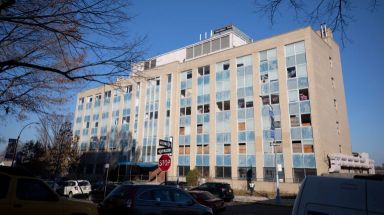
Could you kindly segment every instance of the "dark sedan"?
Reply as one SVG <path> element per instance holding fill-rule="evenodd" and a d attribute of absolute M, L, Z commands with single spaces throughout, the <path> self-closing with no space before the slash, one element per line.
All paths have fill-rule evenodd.
<path fill-rule="evenodd" d="M 168 186 L 156 185 L 121 185 L 110 193 L 100 205 L 102 214 L 109 215 L 129 214 L 152 215 L 175 215 L 179 214 L 188 215 L 213 215 L 212 209 L 198 203 L 191 195 L 180 189 Z"/>
<path fill-rule="evenodd" d="M 100 185 L 94 188 L 90 193 L 90 200 L 91 200 L 95 203 L 99 203 L 103 201 L 105 196 L 106 196 L 114 189 L 119 185 L 117 184 L 108 184 L 106 188 L 106 190 L 104 185 Z M 105 191 L 105 195 L 104 197 L 104 193 Z"/>
<path fill-rule="evenodd" d="M 197 187 L 192 189 L 193 190 L 198 190 L 207 191 L 216 196 L 224 200 L 225 201 L 232 201 L 234 198 L 234 194 L 230 184 L 226 183 L 216 182 L 207 182 Z"/>
<path fill-rule="evenodd" d="M 216 197 L 210 193 L 206 191 L 199 191 L 195 190 L 197 191 L 191 191 L 189 192 L 199 203 L 208 207 L 212 208 L 213 212 L 216 213 L 219 211 L 224 210 L 225 208 L 224 200 L 221 199 Z"/>

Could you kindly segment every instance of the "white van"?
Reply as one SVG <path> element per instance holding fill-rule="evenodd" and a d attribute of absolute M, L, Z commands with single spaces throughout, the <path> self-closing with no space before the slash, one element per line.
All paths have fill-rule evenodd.
<path fill-rule="evenodd" d="M 375 175 L 377 176 L 361 176 L 353 178 L 343 178 L 314 176 L 307 176 L 303 182 L 294 204 L 292 215 L 373 215 L 384 215 L 384 176 Z"/>

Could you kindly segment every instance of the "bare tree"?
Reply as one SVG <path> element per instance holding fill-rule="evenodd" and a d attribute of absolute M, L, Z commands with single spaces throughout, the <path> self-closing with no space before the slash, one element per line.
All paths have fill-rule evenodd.
<path fill-rule="evenodd" d="M 79 160 L 78 143 L 78 138 L 73 136 L 72 131 L 72 125 L 70 121 L 73 117 L 69 115 L 67 116 L 56 114 L 52 114 L 46 116 L 40 120 L 41 124 L 43 128 L 39 129 L 38 128 L 39 140 L 46 150 L 47 151 L 45 159 L 49 171 L 52 175 L 57 176 L 61 176 L 66 175 L 71 167 L 78 164 Z"/>
<path fill-rule="evenodd" d="M 255 4 L 257 9 L 257 13 L 268 16 L 269 20 L 273 24 L 279 11 L 293 10 L 298 17 L 302 15 L 302 20 L 306 23 L 312 25 L 326 23 L 332 30 L 340 33 L 340 36 L 343 46 L 348 38 L 346 30 L 351 21 L 353 21 L 353 1 L 349 0 L 316 0 L 312 1 L 292 0 L 255 0 Z M 374 10 L 378 4 L 377 0 L 370 0 L 366 2 L 367 9 Z"/>
<path fill-rule="evenodd" d="M 128 34 L 126 25 L 133 17 L 126 13 L 131 5 L 125 0 L 53 0 L 49 1 L 43 0 L 0 0 L 0 107 L 3 111 L 23 117 L 27 112 L 46 113 L 55 105 L 62 104 L 67 101 L 66 93 L 81 83 L 90 82 L 109 83 L 119 77 L 130 75 L 132 65 L 140 60 L 142 53 L 142 45 L 144 38 L 140 37 L 133 37 Z"/>

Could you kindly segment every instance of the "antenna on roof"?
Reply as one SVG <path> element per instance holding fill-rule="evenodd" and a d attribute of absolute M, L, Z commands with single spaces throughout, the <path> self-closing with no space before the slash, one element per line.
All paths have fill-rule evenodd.
<path fill-rule="evenodd" d="M 326 38 L 327 36 L 327 27 L 325 23 L 324 23 L 319 26 L 321 27 L 320 32 L 321 38 Z"/>
<path fill-rule="evenodd" d="M 210 33 L 210 37 L 214 36 L 213 35 L 213 30 L 211 30 Z"/>
<path fill-rule="evenodd" d="M 205 32 L 205 38 L 203 39 L 207 39 L 207 32 Z"/>
<path fill-rule="evenodd" d="M 202 38 L 202 34 L 200 34 L 200 40 L 199 38 L 200 42 Z"/>

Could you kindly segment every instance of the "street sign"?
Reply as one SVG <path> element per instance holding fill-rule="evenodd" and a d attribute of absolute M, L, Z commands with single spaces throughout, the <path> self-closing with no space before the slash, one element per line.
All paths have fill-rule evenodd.
<path fill-rule="evenodd" d="M 159 160 L 158 167 L 159 165 L 160 170 L 165 171 L 167 171 L 171 165 L 171 158 L 167 155 L 165 154 L 161 156 Z"/>
<path fill-rule="evenodd" d="M 170 141 L 165 140 L 161 139 L 159 139 L 159 146 L 163 146 L 167 148 L 172 148 L 172 142 Z"/>
<path fill-rule="evenodd" d="M 158 148 L 157 151 L 157 155 L 170 154 L 172 153 L 172 148 Z"/>

